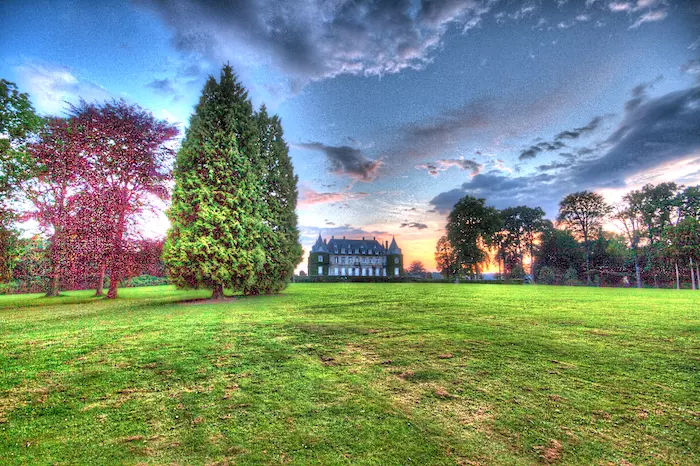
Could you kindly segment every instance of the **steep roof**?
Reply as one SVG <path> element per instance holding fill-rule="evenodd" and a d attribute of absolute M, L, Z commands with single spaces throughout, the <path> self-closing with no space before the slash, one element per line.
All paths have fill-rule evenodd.
<path fill-rule="evenodd" d="M 343 249 L 348 250 L 362 250 L 367 251 L 372 250 L 376 250 L 383 253 L 385 250 L 384 246 L 375 239 L 370 240 L 366 239 L 338 239 L 332 238 L 328 243 L 329 250 L 333 251 L 337 248 L 339 251 Z"/>

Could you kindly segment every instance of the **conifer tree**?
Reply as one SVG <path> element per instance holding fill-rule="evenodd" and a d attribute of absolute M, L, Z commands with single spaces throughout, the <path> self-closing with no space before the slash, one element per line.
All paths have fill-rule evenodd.
<path fill-rule="evenodd" d="M 258 290 L 265 293 L 278 292 L 287 286 L 297 264 L 301 261 L 302 253 L 297 226 L 296 206 L 298 197 L 297 186 L 297 177 L 294 173 L 287 145 L 283 137 L 282 125 L 278 116 L 269 116 L 264 104 L 256 116 L 259 136 L 259 159 L 254 163 L 256 172 L 263 186 L 263 193 L 261 205 L 265 221 L 273 234 L 265 239 L 268 256 L 264 272 L 259 278 Z"/>
<path fill-rule="evenodd" d="M 164 251 L 164 257 L 174 281 L 178 286 L 207 287 L 212 289 L 214 298 L 222 298 L 224 286 L 249 294 L 257 292 L 267 259 L 263 238 L 272 237 L 269 224 L 263 220 L 260 204 L 262 185 L 254 169 L 254 162 L 259 158 L 258 131 L 247 92 L 227 64 L 222 71 L 218 82 L 211 76 L 206 83 L 176 160 L 175 169 L 175 184 L 171 207 L 168 213 L 171 223 Z"/>

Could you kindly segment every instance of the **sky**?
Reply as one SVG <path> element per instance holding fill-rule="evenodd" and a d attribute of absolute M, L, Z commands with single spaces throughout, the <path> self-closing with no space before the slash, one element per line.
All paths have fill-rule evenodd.
<path fill-rule="evenodd" d="M 420 260 L 433 271 L 435 244 L 444 231 L 446 216 L 455 202 L 467 194 L 487 199 L 487 204 L 500 208 L 519 205 L 540 206 L 554 219 L 559 201 L 568 193 L 585 189 L 599 191 L 613 204 L 626 192 L 649 183 L 672 181 L 688 185 L 700 183 L 700 1 L 645 0 L 625 1 L 593 0 L 576 1 L 402 0 L 369 2 L 340 0 L 239 0 L 231 3 L 206 0 L 63 1 L 41 2 L 4 0 L 0 6 L 0 77 L 17 83 L 42 115 L 64 115 L 68 102 L 119 99 L 138 104 L 184 130 L 208 75 L 218 76 L 223 63 L 231 63 L 256 107 L 263 103 L 280 116 L 299 182 L 299 223 L 306 252 L 318 236 L 376 237 L 383 241 L 395 236 L 407 262 Z M 168 227 L 166 216 L 158 214 L 143 225 L 148 235 L 163 235 Z"/>

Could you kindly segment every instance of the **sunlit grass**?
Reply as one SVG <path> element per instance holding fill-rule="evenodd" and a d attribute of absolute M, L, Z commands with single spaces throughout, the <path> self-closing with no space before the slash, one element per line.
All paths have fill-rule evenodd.
<path fill-rule="evenodd" d="M 178 291 L 171 287 L 123 289 L 117 302 L 93 298 L 92 291 L 67 292 L 57 299 L 31 295 L 0 297 L 0 464 L 8 464 L 350 464 L 526 464 L 557 461 L 584 464 L 664 463 L 687 464 L 700 462 L 700 292 L 687 291 L 447 284 L 296 284 L 279 296 L 248 298 L 216 303 L 195 301 L 208 295 L 207 291 Z"/>

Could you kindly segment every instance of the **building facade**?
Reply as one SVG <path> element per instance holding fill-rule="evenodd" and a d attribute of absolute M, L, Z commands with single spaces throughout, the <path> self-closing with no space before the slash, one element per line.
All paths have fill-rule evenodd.
<path fill-rule="evenodd" d="M 365 238 L 359 239 L 336 239 L 332 237 L 327 242 L 320 235 L 312 248 L 309 256 L 308 275 L 312 277 L 325 276 L 350 277 L 398 277 L 403 276 L 403 254 L 393 237 L 390 245 L 388 242 L 381 243 L 374 238 L 370 240 Z"/>

